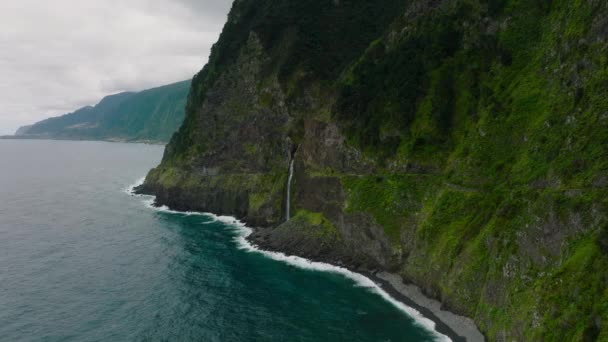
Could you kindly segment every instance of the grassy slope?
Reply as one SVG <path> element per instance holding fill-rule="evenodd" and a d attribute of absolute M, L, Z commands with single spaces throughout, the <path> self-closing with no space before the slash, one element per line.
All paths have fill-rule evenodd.
<path fill-rule="evenodd" d="M 605 244 L 598 242 L 606 230 L 607 188 L 595 186 L 608 169 L 608 126 L 606 92 L 606 44 L 593 29 L 606 7 L 601 2 L 563 1 L 503 1 L 489 21 L 504 26 L 494 34 L 483 34 L 486 7 L 472 1 L 461 1 L 459 6 L 430 13 L 428 20 L 423 17 L 417 27 L 389 49 L 387 40 L 380 41 L 345 75 L 337 115 L 353 144 L 382 161 L 420 164 L 432 171 L 425 178 L 393 175 L 389 168 L 381 180 L 378 175 L 355 179 L 345 176 L 343 181 L 350 193 L 349 208 L 371 212 L 399 246 L 401 236 L 416 242 L 402 244 L 406 258 L 402 273 L 418 283 L 428 284 L 451 305 L 476 318 L 492 339 L 499 339 L 505 330 L 528 339 L 579 340 L 608 337 L 608 330 L 599 326 L 608 320 L 607 257 Z M 440 41 L 442 36 L 459 37 L 461 46 L 448 52 Z M 369 100 L 356 103 L 363 93 Z M 539 253 L 530 251 L 529 241 Z M 407 68 L 395 75 L 395 68 Z"/>
<path fill-rule="evenodd" d="M 143 91 L 128 99 L 116 110 L 104 117 L 101 123 L 107 135 L 114 134 L 127 137 L 133 140 L 150 140 L 167 142 L 183 122 L 186 99 L 190 88 L 191 80 L 181 82 Z"/>
<path fill-rule="evenodd" d="M 608 125 L 606 24 L 602 19 L 608 11 L 602 1 L 534 0 L 456 0 L 431 8 L 422 0 L 394 22 L 387 13 L 399 10 L 395 1 L 384 14 L 369 15 L 377 23 L 394 23 L 385 29 L 360 25 L 322 35 L 297 36 L 325 24 L 327 18 L 316 14 L 330 2 L 288 2 L 275 8 L 264 2 L 238 1 L 208 64 L 195 79 L 188 103 L 186 121 L 167 149 L 163 169 L 188 168 L 193 157 L 205 151 L 204 137 L 198 136 L 198 109 L 215 81 L 230 66 L 251 30 L 260 35 L 270 55 L 287 94 L 297 98 L 299 89 L 329 89 L 325 96 L 338 95 L 332 113 L 303 113 L 291 102 L 292 113 L 337 121 L 351 144 L 377 163 L 378 173 L 371 175 L 342 175 L 321 165 L 319 170 L 307 170 L 311 176 L 339 176 L 348 194 L 346 210 L 369 212 L 383 227 L 402 257 L 401 273 L 442 299 L 447 305 L 475 318 L 484 332 L 494 341 L 509 337 L 530 340 L 579 340 L 608 339 L 608 238 L 607 217 Z M 375 32 L 366 51 L 349 40 L 331 48 L 336 36 L 361 37 L 358 31 Z M 354 21 L 370 9 L 357 1 L 343 1 L 343 7 L 355 9 L 347 15 Z M 294 119 L 288 133 L 294 142 L 301 139 L 301 121 Z M 319 214 L 296 210 L 297 220 L 319 221 Z M 272 192 L 280 193 L 285 170 L 277 170 Z M 249 205 L 262 206 L 265 193 L 255 192 Z M 293 24 L 293 15 L 301 20 L 287 30 L 283 21 Z M 323 50 L 332 60 L 314 57 Z M 330 19 L 345 13 L 333 13 Z"/>
<path fill-rule="evenodd" d="M 52 138 L 106 140 L 117 139 L 131 141 L 148 141 L 167 142 L 183 121 L 185 104 L 191 81 L 185 81 L 135 93 L 123 93 L 106 97 L 94 107 L 86 107 L 69 114 L 54 118 L 47 119 L 33 125 L 27 130 L 26 135 L 39 135 Z"/>

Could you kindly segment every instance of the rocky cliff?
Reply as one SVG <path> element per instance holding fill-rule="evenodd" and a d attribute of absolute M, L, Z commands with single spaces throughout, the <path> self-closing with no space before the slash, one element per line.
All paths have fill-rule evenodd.
<path fill-rule="evenodd" d="M 175 208 L 234 215 L 259 228 L 252 238 L 263 247 L 366 269 L 397 272 L 454 311 L 473 318 L 488 339 L 498 341 L 563 340 L 608 340 L 608 57 L 608 4 L 598 0 L 495 0 L 381 1 L 338 0 L 306 1 L 236 0 L 218 43 L 214 47 L 208 64 L 194 79 L 187 103 L 185 123 L 168 144 L 161 165 L 151 171 L 140 191 L 156 195 L 158 202 Z M 294 165 L 290 197 L 286 193 L 291 161 Z M 286 217 L 286 198 L 290 198 L 291 217 Z"/>

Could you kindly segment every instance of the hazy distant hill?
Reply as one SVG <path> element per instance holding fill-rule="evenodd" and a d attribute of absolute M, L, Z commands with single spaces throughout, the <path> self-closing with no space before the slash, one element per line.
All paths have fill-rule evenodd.
<path fill-rule="evenodd" d="M 61 139 L 88 140 L 143 141 L 156 142 L 167 142 L 175 131 L 180 127 L 184 117 L 184 110 L 190 85 L 190 80 L 168 85 L 135 93 L 129 92 L 112 95 L 103 98 L 97 105 L 84 107 L 71 113 L 41 121 L 30 126 L 24 126 L 18 129 L 15 135 L 21 137 Z"/>
<path fill-rule="evenodd" d="M 31 125 L 26 125 L 28 126 L 23 126 L 18 129 L 15 134 L 16 135 L 23 135 L 33 126 Z"/>

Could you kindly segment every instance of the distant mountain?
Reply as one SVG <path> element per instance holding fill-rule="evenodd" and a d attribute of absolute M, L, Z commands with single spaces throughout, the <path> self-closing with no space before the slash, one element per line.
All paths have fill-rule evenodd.
<path fill-rule="evenodd" d="M 16 135 L 25 135 L 27 132 L 32 126 L 33 125 L 26 125 L 28 126 L 23 126 L 18 129 L 15 134 Z"/>
<path fill-rule="evenodd" d="M 102 99 L 97 105 L 84 107 L 68 114 L 44 120 L 29 126 L 23 126 L 16 131 L 15 136 L 22 138 L 40 138 L 78 140 L 97 140 L 143 142 L 168 142 L 172 135 L 180 126 L 184 118 L 184 110 L 190 86 L 190 81 L 181 82 L 139 92 L 126 92 L 108 96 Z"/>

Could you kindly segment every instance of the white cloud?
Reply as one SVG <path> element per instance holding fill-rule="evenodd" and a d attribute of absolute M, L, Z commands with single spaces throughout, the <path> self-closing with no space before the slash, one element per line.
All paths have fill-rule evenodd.
<path fill-rule="evenodd" d="M 211 45 L 218 39 L 232 0 L 57 0 L 50 1 L 30 0 L 1 0 L 0 5 L 0 134 L 11 134 L 21 125 L 30 124 L 47 117 L 72 111 L 84 105 L 93 104 L 106 95 L 123 91 L 140 90 L 190 78 L 206 63 Z"/>

